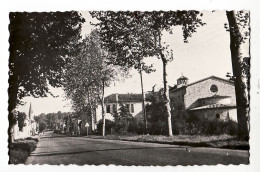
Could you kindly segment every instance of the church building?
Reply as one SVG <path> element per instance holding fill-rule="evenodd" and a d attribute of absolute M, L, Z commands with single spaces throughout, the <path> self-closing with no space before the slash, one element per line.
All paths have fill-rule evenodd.
<path fill-rule="evenodd" d="M 177 83 L 174 87 L 170 88 L 170 95 L 171 105 L 174 109 L 185 110 L 189 112 L 190 114 L 195 115 L 200 118 L 205 119 L 211 120 L 218 119 L 226 121 L 229 120 L 237 121 L 236 99 L 234 83 L 228 80 L 220 78 L 215 76 L 211 76 L 197 81 L 189 84 L 189 80 L 186 76 L 182 76 L 177 79 Z"/>

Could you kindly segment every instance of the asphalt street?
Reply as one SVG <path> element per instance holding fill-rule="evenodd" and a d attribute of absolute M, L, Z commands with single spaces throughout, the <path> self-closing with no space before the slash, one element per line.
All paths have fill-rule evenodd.
<path fill-rule="evenodd" d="M 99 165 L 103 164 L 107 165 L 111 164 L 120 165 L 139 165 L 144 166 L 157 165 L 161 166 L 172 165 L 196 165 L 237 164 L 249 164 L 249 155 L 248 151 L 207 148 L 198 148 L 163 144 L 145 143 L 110 140 L 94 139 L 83 137 L 69 137 L 61 136 L 50 133 L 45 133 L 41 138 L 35 151 L 31 153 L 31 154 L 25 164 L 43 164 L 58 165 L 62 164 L 67 165 L 71 164 L 84 165 L 86 164 L 91 165 Z"/>

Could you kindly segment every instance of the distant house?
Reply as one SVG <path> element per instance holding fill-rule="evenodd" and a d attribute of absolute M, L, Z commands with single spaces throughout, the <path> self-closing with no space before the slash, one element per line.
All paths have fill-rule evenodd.
<path fill-rule="evenodd" d="M 76 134 L 78 135 L 83 134 L 83 135 L 88 133 L 89 134 L 96 129 L 95 114 L 93 114 L 91 115 L 90 109 L 86 108 L 83 113 L 72 113 L 67 116 L 63 118 L 63 121 L 61 125 L 60 129 L 62 133 Z"/>
<path fill-rule="evenodd" d="M 126 106 L 129 110 L 130 113 L 138 120 L 143 120 L 144 118 L 143 113 L 142 98 L 142 94 L 131 94 L 133 93 L 125 94 L 119 94 L 115 93 L 117 94 L 112 94 L 106 97 L 105 98 L 105 114 L 106 112 L 105 118 L 110 120 L 114 120 L 113 114 L 117 113 L 122 104 Z M 101 105 L 98 105 L 96 112 L 97 121 L 100 121 L 98 120 L 102 119 L 102 110 Z M 145 104 L 147 104 L 147 102 L 145 99 Z"/>
<path fill-rule="evenodd" d="M 29 111 L 24 121 L 25 125 L 23 128 L 19 128 L 18 126 L 18 122 L 14 125 L 12 130 L 13 134 L 13 138 L 16 139 L 23 139 L 27 137 L 34 136 L 36 133 L 37 135 L 38 129 L 38 125 L 36 121 L 35 122 L 34 117 L 31 104 L 30 103 Z M 15 113 L 17 114 L 16 111 Z"/>
<path fill-rule="evenodd" d="M 192 114 L 197 116 L 197 117 L 211 120 L 216 119 L 227 120 L 231 119 L 237 121 L 236 99 L 235 92 L 235 88 L 234 83 L 228 80 L 213 76 L 208 77 L 192 83 L 188 83 L 189 79 L 186 77 L 182 76 L 177 79 L 177 83 L 174 87 L 170 88 L 170 93 L 171 106 L 176 110 L 188 110 Z"/>

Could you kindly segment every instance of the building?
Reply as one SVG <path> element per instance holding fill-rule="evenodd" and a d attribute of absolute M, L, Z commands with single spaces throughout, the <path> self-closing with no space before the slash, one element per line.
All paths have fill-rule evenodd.
<path fill-rule="evenodd" d="M 112 94 L 104 98 L 105 106 L 105 118 L 110 120 L 114 120 L 113 114 L 118 112 L 122 104 L 123 104 L 128 108 L 130 113 L 138 120 L 143 120 L 144 118 L 143 108 L 142 101 L 142 94 L 131 94 L 133 93 L 125 94 L 119 94 L 115 93 L 117 94 Z M 97 121 L 101 120 L 102 118 L 102 110 L 101 105 L 98 105 L 96 112 Z M 145 101 L 145 104 L 147 104 L 147 101 Z"/>
<path fill-rule="evenodd" d="M 19 128 L 18 125 L 18 120 L 17 122 L 13 127 L 12 131 L 13 133 L 13 138 L 16 139 L 22 139 L 33 136 L 38 133 L 38 125 L 34 119 L 34 117 L 31 104 L 30 105 L 28 115 L 26 115 L 26 118 L 24 120 L 25 126 L 23 128 Z M 18 114 L 17 112 L 14 113 Z"/>
<path fill-rule="evenodd" d="M 188 112 L 193 115 L 195 115 L 200 118 L 212 120 L 215 119 L 220 119 L 225 121 L 230 119 L 236 121 L 237 121 L 236 99 L 235 92 L 235 88 L 234 83 L 228 80 L 213 76 L 208 77 L 192 83 L 189 83 L 189 78 L 182 76 L 177 79 L 177 85 L 171 88 L 169 92 L 170 96 L 171 103 L 171 107 L 178 111 L 177 113 L 184 110 Z"/>

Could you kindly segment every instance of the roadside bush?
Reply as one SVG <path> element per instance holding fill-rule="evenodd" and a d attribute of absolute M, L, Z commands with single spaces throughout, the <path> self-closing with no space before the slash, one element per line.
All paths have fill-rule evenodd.
<path fill-rule="evenodd" d="M 32 140 L 36 142 L 40 141 L 39 140 L 38 138 L 37 138 L 28 137 L 24 139 L 27 140 Z"/>
<path fill-rule="evenodd" d="M 126 130 L 130 133 L 135 134 L 145 134 L 145 132 L 144 123 L 136 120 L 137 119 L 133 118 L 128 127 L 128 130 Z"/>
<path fill-rule="evenodd" d="M 110 120 L 106 119 L 105 122 L 105 133 L 107 134 L 111 133 L 111 129 L 115 127 L 115 122 L 114 122 Z M 97 126 L 97 130 L 99 134 L 102 134 L 102 119 L 98 121 Z"/>
<path fill-rule="evenodd" d="M 10 149 L 9 160 L 9 164 L 20 164 L 25 163 L 26 160 L 29 155 L 29 153 L 30 152 L 19 149 L 12 149 L 11 151 Z"/>
<path fill-rule="evenodd" d="M 33 140 L 26 140 L 22 141 L 14 142 L 12 145 L 14 149 L 20 149 L 25 150 L 29 152 L 31 152 L 35 150 L 37 145 L 37 142 Z"/>
<path fill-rule="evenodd" d="M 23 140 L 22 139 L 18 140 L 16 140 L 13 144 L 12 142 L 10 146 L 9 159 L 9 164 L 18 164 L 25 163 L 25 162 L 27 158 L 30 154 L 31 152 L 35 150 L 37 145 L 38 139 L 31 138 L 27 138 Z"/>
<path fill-rule="evenodd" d="M 172 122 L 173 126 L 173 133 L 176 135 L 180 134 L 189 135 L 222 135 L 220 134 L 236 135 L 237 133 L 237 123 L 231 120 L 229 121 L 224 121 L 216 119 L 216 120 L 199 119 L 196 115 L 188 114 L 187 113 L 181 117 L 179 116 L 173 116 Z"/>
<path fill-rule="evenodd" d="M 56 134 L 61 134 L 61 130 L 56 129 L 52 132 Z"/>

